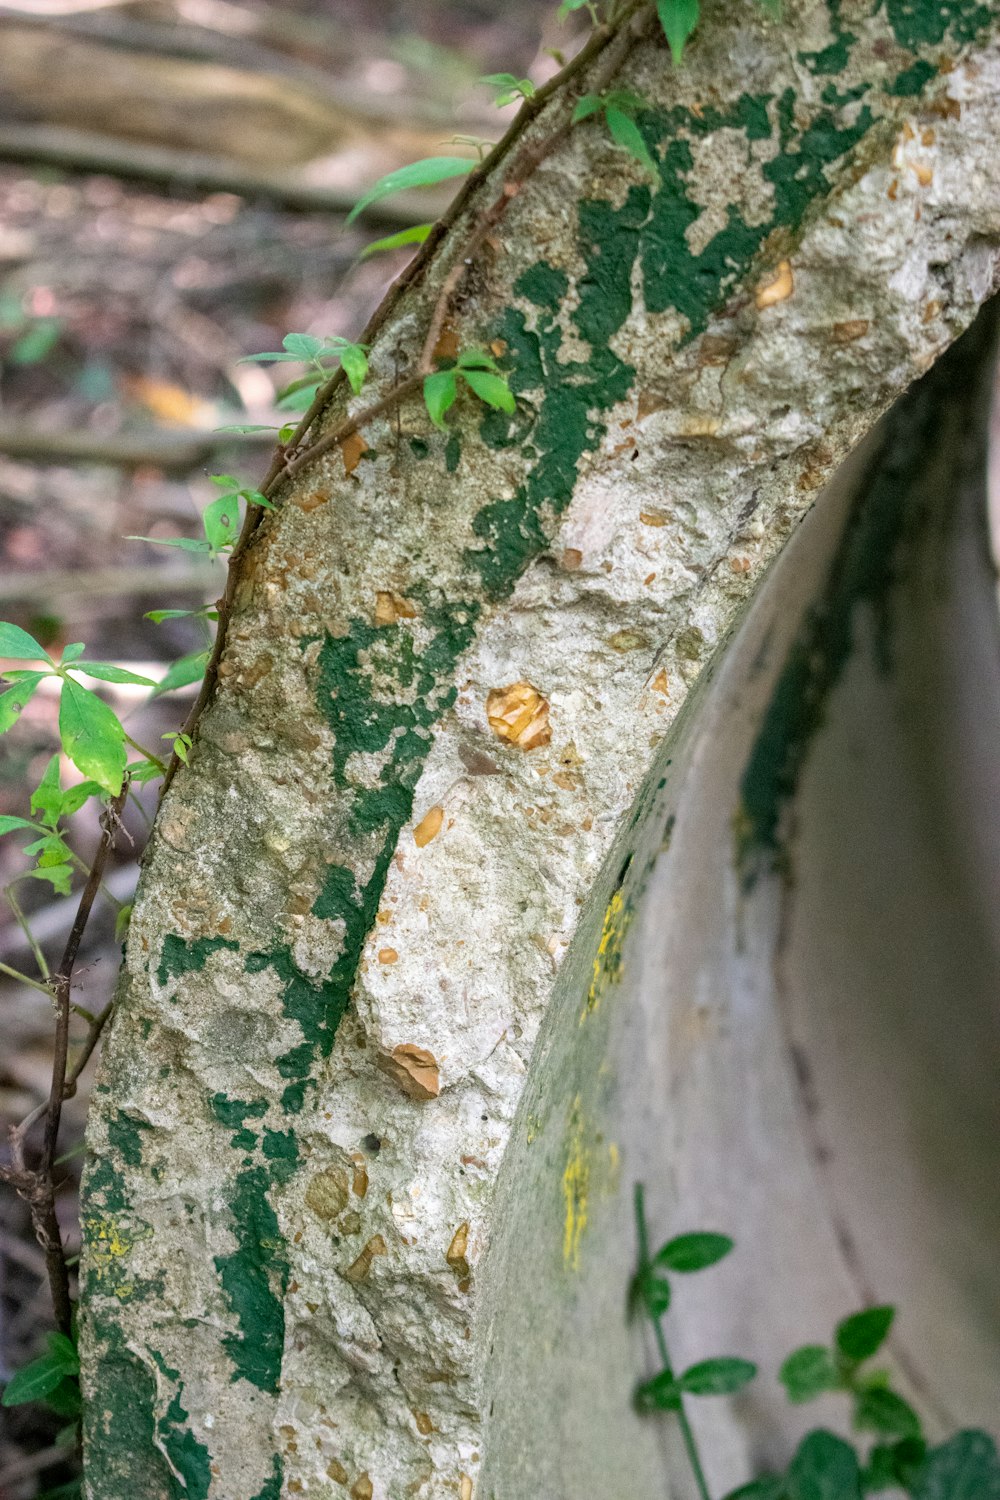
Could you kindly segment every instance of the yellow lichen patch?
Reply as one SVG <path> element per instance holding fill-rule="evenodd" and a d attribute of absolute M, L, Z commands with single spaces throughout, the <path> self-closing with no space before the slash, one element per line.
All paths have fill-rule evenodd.
<path fill-rule="evenodd" d="M 761 310 L 782 302 L 791 296 L 794 290 L 794 280 L 790 261 L 786 259 L 781 261 L 776 269 L 759 284 L 755 295 L 756 307 Z"/>
<path fill-rule="evenodd" d="M 467 1278 L 471 1273 L 467 1258 L 468 1239 L 470 1227 L 468 1221 L 464 1221 L 456 1231 L 445 1254 L 446 1261 L 460 1278 Z"/>
<path fill-rule="evenodd" d="M 347 1174 L 344 1169 L 337 1167 L 324 1170 L 315 1176 L 310 1182 L 305 1195 L 305 1203 L 321 1220 L 328 1221 L 335 1219 L 346 1207 L 349 1195 Z"/>
<path fill-rule="evenodd" d="M 380 1053 L 377 1058 L 377 1064 L 381 1070 L 389 1075 L 409 1097 L 423 1101 L 436 1098 L 440 1091 L 439 1072 L 437 1060 L 431 1052 L 414 1044 L 400 1044 L 394 1048 L 391 1054 Z"/>
<path fill-rule="evenodd" d="M 632 918 L 632 911 L 619 886 L 613 893 L 606 909 L 598 949 L 593 962 L 592 979 L 580 1019 L 582 1023 L 588 1015 L 596 1011 L 607 989 L 620 979 L 624 940 Z"/>
<path fill-rule="evenodd" d="M 565 1205 L 563 1256 L 565 1267 L 575 1270 L 579 1268 L 581 1238 L 587 1223 L 587 1209 L 590 1173 L 589 1153 L 585 1144 L 580 1095 L 576 1095 L 573 1105 L 566 1166 L 562 1178 L 562 1187 Z"/>
<path fill-rule="evenodd" d="M 400 619 L 416 618 L 417 611 L 413 604 L 402 595 L 390 590 L 376 592 L 376 601 L 374 613 L 374 622 L 378 627 L 392 625 Z"/>
<path fill-rule="evenodd" d="M 439 833 L 443 823 L 444 811 L 442 806 L 436 805 L 429 810 L 414 830 L 413 836 L 416 846 L 422 848 L 431 842 Z"/>
<path fill-rule="evenodd" d="M 354 1283 L 358 1283 L 366 1279 L 370 1271 L 373 1260 L 378 1256 L 383 1256 L 387 1254 L 387 1248 L 382 1235 L 375 1235 L 366 1244 L 358 1256 L 343 1273 L 346 1279 Z"/>
<path fill-rule="evenodd" d="M 501 740 L 524 750 L 531 750 L 548 744 L 552 738 L 549 722 L 549 704 L 532 684 L 523 680 L 506 687 L 492 690 L 487 697 L 486 711 L 489 724 L 495 735 Z"/>
<path fill-rule="evenodd" d="M 99 1279 L 108 1279 L 112 1282 L 111 1289 L 121 1301 L 128 1300 L 136 1290 L 134 1281 L 122 1279 L 123 1267 L 121 1263 L 129 1254 L 138 1240 L 151 1237 L 152 1229 L 146 1229 L 141 1234 L 129 1236 L 122 1233 L 113 1217 L 91 1218 L 86 1221 L 86 1227 L 93 1273 Z"/>

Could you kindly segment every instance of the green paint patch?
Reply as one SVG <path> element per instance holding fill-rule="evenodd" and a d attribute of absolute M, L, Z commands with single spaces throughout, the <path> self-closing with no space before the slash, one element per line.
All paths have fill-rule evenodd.
<path fill-rule="evenodd" d="M 262 1487 L 251 1500 L 281 1500 L 281 1492 L 283 1480 L 283 1460 L 279 1454 L 274 1454 L 272 1458 L 272 1474 Z"/>
<path fill-rule="evenodd" d="M 209 1452 L 205 1444 L 199 1441 L 187 1425 L 189 1413 L 182 1404 L 183 1386 L 178 1371 L 170 1367 L 158 1352 L 151 1351 L 153 1358 L 164 1377 L 177 1383 L 174 1396 L 164 1416 L 156 1421 L 157 1437 L 175 1470 L 181 1477 L 181 1492 L 190 1500 L 208 1500 L 212 1476 Z"/>
<path fill-rule="evenodd" d="M 857 41 L 857 37 L 843 26 L 841 18 L 841 0 L 828 0 L 830 24 L 835 40 L 823 50 L 814 53 L 803 52 L 799 53 L 799 61 L 813 73 L 820 75 L 842 73 L 849 63 L 850 49 Z"/>
<path fill-rule="evenodd" d="M 938 70 L 934 65 L 920 58 L 910 67 L 901 71 L 889 86 L 887 91 L 893 95 L 903 97 L 919 95 L 931 79 L 936 76 Z"/>
<path fill-rule="evenodd" d="M 274 1182 L 286 1183 L 294 1172 L 299 1160 L 298 1144 L 292 1131 L 284 1132 L 265 1130 L 263 1138 L 263 1155 L 270 1163 L 270 1174 Z"/>
<path fill-rule="evenodd" d="M 113 1117 L 109 1118 L 107 1127 L 109 1144 L 116 1154 L 128 1166 L 139 1168 L 142 1164 L 142 1132 L 152 1128 L 148 1121 L 133 1118 L 119 1109 Z"/>
<path fill-rule="evenodd" d="M 239 1332 L 225 1334 L 222 1341 L 234 1365 L 233 1380 L 245 1379 L 264 1392 L 276 1394 L 280 1377 L 284 1332 L 283 1296 L 288 1282 L 288 1266 L 278 1221 L 267 1195 L 271 1180 L 264 1167 L 254 1167 L 237 1174 L 230 1204 L 233 1231 L 238 1247 L 232 1254 L 214 1258 L 225 1295 L 238 1322 Z"/>
<path fill-rule="evenodd" d="M 989 25 L 994 16 L 992 8 L 986 4 L 972 3 L 968 0 L 886 0 L 887 19 L 900 46 L 916 51 L 920 46 L 937 46 L 948 37 L 957 45 L 970 42 Z"/>
<path fill-rule="evenodd" d="M 174 934 L 167 934 L 163 943 L 157 977 L 159 983 L 164 986 L 169 979 L 182 977 L 188 973 L 202 970 L 211 954 L 222 949 L 237 950 L 239 946 L 237 942 L 219 937 L 211 938 L 186 939 Z"/>

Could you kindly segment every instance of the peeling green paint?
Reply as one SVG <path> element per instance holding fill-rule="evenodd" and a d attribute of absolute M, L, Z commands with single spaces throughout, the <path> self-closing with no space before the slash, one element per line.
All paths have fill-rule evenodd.
<path fill-rule="evenodd" d="M 238 1244 L 234 1253 L 214 1258 L 224 1291 L 239 1324 L 239 1332 L 225 1334 L 222 1341 L 234 1365 L 233 1380 L 245 1379 L 264 1392 L 276 1393 L 280 1376 L 284 1333 L 283 1298 L 288 1282 L 288 1264 L 277 1218 L 268 1198 L 269 1173 L 261 1166 L 239 1172 L 230 1203 L 233 1233 Z"/>
<path fill-rule="evenodd" d="M 164 939 L 157 975 L 158 982 L 164 986 L 170 978 L 179 978 L 189 973 L 203 969 L 209 956 L 220 949 L 238 950 L 238 942 L 219 937 L 209 938 L 187 939 L 175 934 L 167 934 Z"/>
<path fill-rule="evenodd" d="M 198 1440 L 188 1426 L 189 1411 L 182 1404 L 183 1387 L 179 1371 L 170 1367 L 159 1353 L 151 1350 L 153 1358 L 164 1377 L 177 1383 L 173 1398 L 164 1415 L 156 1421 L 157 1437 L 171 1464 L 180 1478 L 180 1485 L 176 1487 L 175 1493 L 184 1495 L 187 1500 L 208 1500 L 211 1482 L 211 1463 L 207 1446 Z"/>
<path fill-rule="evenodd" d="M 948 34 L 954 44 L 959 45 L 972 41 L 991 21 L 993 14 L 989 5 L 972 3 L 967 0 L 886 0 L 886 14 L 896 40 L 902 46 L 914 51 L 923 45 L 931 46 L 940 44 Z"/>
<path fill-rule="evenodd" d="M 108 1121 L 108 1143 L 126 1165 L 137 1168 L 142 1166 L 142 1132 L 152 1129 L 148 1121 L 133 1118 L 120 1109 Z"/>
<path fill-rule="evenodd" d="M 280 1454 L 274 1454 L 272 1458 L 272 1474 L 263 1486 L 250 1500 L 280 1500 L 283 1477 L 283 1462 Z"/>

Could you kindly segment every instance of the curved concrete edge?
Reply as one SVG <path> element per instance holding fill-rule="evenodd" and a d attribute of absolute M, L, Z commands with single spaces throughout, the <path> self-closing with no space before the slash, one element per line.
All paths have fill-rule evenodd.
<path fill-rule="evenodd" d="M 763 1471 L 783 1468 L 805 1430 L 820 1425 L 851 1435 L 849 1404 L 838 1396 L 791 1408 L 775 1376 L 783 1357 L 803 1343 L 829 1342 L 835 1323 L 860 1307 L 889 1301 L 899 1310 L 885 1358 L 936 1438 L 976 1424 L 1000 1435 L 1000 1278 L 995 1255 L 1000 1208 L 995 1165 L 1000 1096 L 995 893 L 998 849 L 982 832 L 992 825 L 1000 686 L 1000 633 L 986 533 L 986 475 L 997 322 L 994 309 L 844 464 L 776 565 L 653 767 L 641 816 L 623 831 L 553 998 L 497 1190 L 496 1226 L 488 1255 L 490 1394 L 482 1484 L 485 1500 L 695 1493 L 678 1429 L 669 1417 L 638 1416 L 630 1403 L 635 1385 L 660 1367 L 648 1328 L 628 1324 L 625 1299 L 637 1252 L 632 1190 L 644 1182 L 656 1243 L 698 1227 L 734 1235 L 738 1253 L 704 1276 L 676 1279 L 668 1326 L 675 1369 L 723 1352 L 759 1361 L 760 1377 L 740 1398 L 688 1403 L 713 1493 L 726 1493 Z"/>

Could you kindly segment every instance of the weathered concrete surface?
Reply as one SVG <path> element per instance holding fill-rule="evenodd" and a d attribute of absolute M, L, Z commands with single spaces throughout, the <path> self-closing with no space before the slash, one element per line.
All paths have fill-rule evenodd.
<path fill-rule="evenodd" d="M 751 11 L 705 31 L 679 74 L 653 36 L 637 41 L 620 80 L 652 101 L 642 125 L 663 173 L 656 192 L 593 124 L 579 128 L 526 185 L 463 290 L 455 329 L 460 346 L 490 342 L 509 360 L 520 409 L 511 422 L 463 405 L 447 441 L 414 404 L 366 433 L 371 449 L 349 475 L 337 454 L 298 481 L 258 537 L 229 637 L 218 697 L 162 809 L 132 923 L 120 1000 L 94 1105 L 85 1200 L 84 1368 L 89 1499 L 267 1500 L 290 1494 L 426 1500 L 475 1494 L 496 1372 L 487 1327 L 506 1268 L 496 1252 L 496 1181 L 511 1143 L 536 1129 L 523 1090 L 540 1065 L 539 1033 L 557 982 L 585 1013 L 601 1006 L 592 966 L 611 901 L 599 973 L 616 955 L 614 895 L 630 819 L 640 828 L 681 710 L 738 623 L 760 579 L 831 471 L 901 388 L 928 367 L 994 288 L 1000 263 L 1000 168 L 993 145 L 1000 53 L 987 7 L 891 1 L 875 14 L 847 2 L 792 7 L 786 29 L 770 27 Z M 372 356 L 376 394 L 417 354 L 449 246 L 381 328 Z M 551 1157 L 562 1218 L 555 1247 L 569 1283 L 587 1254 L 588 1219 L 571 1159 L 588 1126 L 571 1111 Z"/>

